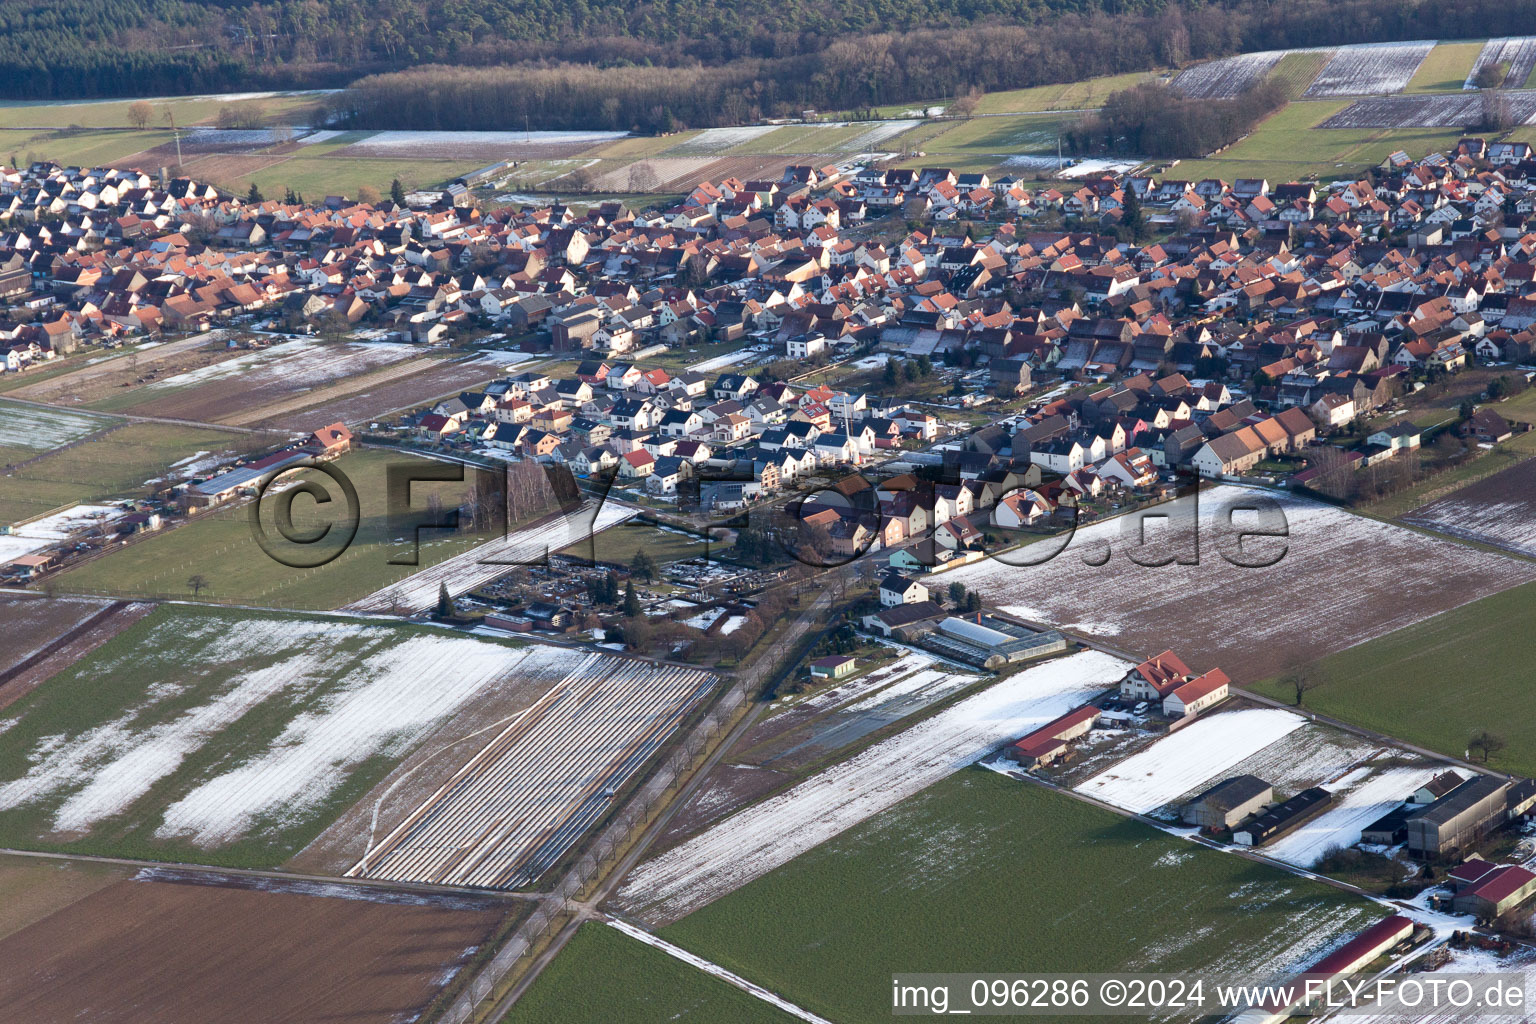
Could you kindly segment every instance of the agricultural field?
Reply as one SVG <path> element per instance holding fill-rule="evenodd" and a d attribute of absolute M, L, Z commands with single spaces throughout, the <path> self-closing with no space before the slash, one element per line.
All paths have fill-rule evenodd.
<path fill-rule="evenodd" d="M 711 673 L 552 647 L 530 649 L 512 668 L 531 685 L 548 690 L 468 759 L 441 788 L 391 830 L 382 829 L 348 876 L 489 888 L 521 888 L 533 883 L 606 813 L 613 795 L 632 778 L 718 680 Z"/>
<path fill-rule="evenodd" d="M 1186 96 L 1193 98 L 1216 99 L 1234 97 L 1255 83 L 1267 77 L 1283 58 L 1296 51 L 1284 50 L 1274 50 L 1240 54 L 1204 62 L 1185 69 L 1173 80 L 1173 87 Z"/>
<path fill-rule="evenodd" d="M 82 358 L 77 355 L 56 368 L 52 365 L 20 374 L 8 384 L 7 391 L 14 398 L 60 406 L 84 406 L 103 401 L 147 381 L 209 366 L 237 354 L 221 344 L 231 336 L 222 330 L 175 340 L 145 342 L 120 353 L 98 353 Z"/>
<path fill-rule="evenodd" d="M 426 628 L 227 612 L 200 607 L 162 606 L 7 708 L 0 718 L 0 832 L 4 845 L 247 866 L 275 866 L 306 844 L 447 719 L 493 694 L 504 680 L 518 680 L 528 650 Z"/>
<path fill-rule="evenodd" d="M 290 92 L 147 98 L 153 110 L 151 123 L 160 126 L 166 125 L 168 112 L 182 128 L 214 124 L 221 109 L 232 105 L 257 110 L 272 124 L 306 124 L 311 120 L 315 106 L 324 99 L 324 94 L 317 92 Z M 70 103 L 11 101 L 0 102 L 0 128 L 130 128 L 129 108 L 135 100 L 108 100 Z"/>
<path fill-rule="evenodd" d="M 1407 93 L 1439 92 L 1461 90 L 1471 79 L 1480 54 L 1488 50 L 1482 42 L 1442 42 L 1435 45 L 1405 89 Z"/>
<path fill-rule="evenodd" d="M 1462 87 L 1468 89 L 1475 88 L 1475 79 L 1488 66 L 1506 66 L 1508 70 L 1501 84 L 1501 88 L 1514 89 L 1526 87 L 1536 67 L 1536 36 L 1502 37 L 1488 40 L 1481 48 L 1467 74 Z"/>
<path fill-rule="evenodd" d="M 1393 631 L 1536 577 L 1535 565 L 1288 495 L 1223 485 L 1202 490 L 1197 508 L 1192 497 L 1150 510 L 1145 525 L 1151 545 L 1136 557 L 1145 563 L 1176 556 L 1199 563 L 1154 566 L 1133 561 L 1141 514 L 1096 523 L 1078 531 L 1064 549 L 1041 565 L 1009 565 L 995 558 L 947 574 L 998 607 L 1028 619 L 1090 634 L 1129 650 L 1150 654 L 1171 647 L 1195 667 L 1220 666 L 1240 684 L 1265 679 L 1297 659 L 1311 659 Z M 1266 528 L 1286 530 L 1284 537 L 1249 537 L 1238 555 L 1234 530 L 1259 528 L 1257 515 L 1240 509 L 1264 507 Z M 1035 554 L 1024 548 L 1014 561 L 1046 557 L 1060 542 Z"/>
<path fill-rule="evenodd" d="M 206 1024 L 210 1021 L 256 1020 L 285 1024 L 339 1018 L 376 1023 L 419 1019 L 445 987 L 499 931 L 510 914 L 505 904 L 485 897 L 423 897 L 394 895 L 335 885 L 311 885 L 150 870 L 120 881 L 100 868 L 50 865 L 52 895 L 67 903 L 0 940 L 7 969 L 0 981 L 0 1001 L 19 1019 L 38 1021 L 90 1020 L 110 1024 L 143 1020 L 143 1007 L 152 1006 L 157 1024 Z"/>
<path fill-rule="evenodd" d="M 1527 460 L 1411 511 L 1399 517 L 1406 523 L 1536 558 L 1536 461 Z"/>
<path fill-rule="evenodd" d="M 1002 743 L 1062 715 L 1115 684 L 1128 668 L 1126 662 L 1098 652 L 1083 652 L 1027 668 L 783 792 L 730 817 L 701 834 L 644 863 L 629 876 L 615 900 L 622 910 L 654 924 L 676 920 L 767 874 L 847 830 L 966 767 Z"/>
<path fill-rule="evenodd" d="M 1536 657 L 1536 639 L 1528 625 L 1536 611 L 1536 585 L 1527 584 L 1465 605 L 1319 660 L 1325 682 L 1305 696 L 1308 708 L 1455 757 L 1462 757 L 1472 734 L 1486 729 L 1505 737 L 1509 746 L 1491 759 L 1491 768 L 1530 776 L 1536 773 L 1536 694 L 1530 685 L 1529 666 Z M 1281 681 L 1271 680 L 1255 684 L 1255 690 L 1283 701 L 1294 697 Z M 1399 593 L 1422 596 L 1424 589 L 1406 585 Z"/>
<path fill-rule="evenodd" d="M 89 413 L 59 410 L 15 401 L 0 400 L 0 462 L 5 468 L 79 441 L 96 433 L 123 422 L 117 418 L 93 415 Z"/>
<path fill-rule="evenodd" d="M 1261 123 L 1254 132 L 1212 158 L 1182 161 L 1178 166 L 1179 175 L 1193 180 L 1209 176 L 1232 180 L 1239 177 L 1264 177 L 1275 183 L 1314 177 L 1325 181 L 1340 178 L 1353 179 L 1400 148 L 1411 153 L 1439 152 L 1453 146 L 1462 133 L 1460 128 L 1438 128 L 1322 130 L 1316 126 L 1350 106 L 1348 100 L 1294 101 Z"/>
<path fill-rule="evenodd" d="M 500 1024 L 545 1024 L 554 1020 L 567 1024 L 609 1024 L 615 1020 L 630 1024 L 718 1024 L 791 1024 L 796 1018 L 659 950 L 627 936 L 603 923 L 587 922 L 503 1019 Z"/>
<path fill-rule="evenodd" d="M 1418 41 L 1352 45 L 1339 48 L 1304 94 L 1309 98 L 1399 93 L 1405 89 L 1436 44 L 1432 41 Z"/>
<path fill-rule="evenodd" d="M 785 996 L 806 1009 L 845 1024 L 889 1021 L 890 976 L 909 970 L 996 971 L 1003 965 L 1026 965 L 1031 972 L 1177 971 L 1203 969 L 1263 972 L 1295 970 L 1309 963 L 1342 936 L 1356 932 L 1383 915 L 1377 907 L 1323 885 L 1239 858 L 1223 856 L 1043 787 L 974 768 L 949 777 L 754 882 L 660 931 L 661 937 Z"/>
<path fill-rule="evenodd" d="M 246 350 L 213 363 L 154 379 L 94 403 L 94 407 L 136 415 L 214 423 L 246 423 L 262 419 L 268 406 L 283 404 L 321 388 L 334 387 L 346 380 L 401 363 L 400 374 L 428 365 L 418 345 L 380 342 L 344 342 L 331 344 L 309 337 Z M 350 389 L 335 387 L 343 393 Z"/>
<path fill-rule="evenodd" d="M 1380 96 L 1360 100 L 1318 125 L 1318 129 L 1405 129 L 1443 127 L 1467 128 L 1478 123 L 1484 113 L 1486 94 L 1478 92 L 1458 92 L 1453 94 Z M 1536 90 L 1512 90 L 1500 94 L 1507 103 L 1513 117 L 1521 123 L 1536 114 Z"/>
<path fill-rule="evenodd" d="M 1079 111 L 1100 107 L 1112 93 L 1130 88 L 1143 82 L 1157 81 L 1167 76 L 1169 72 L 1130 72 L 1122 74 L 1092 78 L 1077 82 L 1048 85 L 989 93 L 982 97 L 977 109 L 978 114 L 1025 113 L 1059 111 Z"/>
<path fill-rule="evenodd" d="M 397 362 L 358 377 L 275 402 L 237 416 L 242 425 L 282 431 L 306 433 L 323 424 L 339 421 L 355 426 L 386 418 L 396 412 L 429 404 L 481 386 L 496 376 L 509 361 L 501 353 L 482 353 L 461 358 L 433 357 Z"/>
<path fill-rule="evenodd" d="M 115 498 L 142 498 L 175 480 L 190 477 L 203 469 L 270 445 L 273 439 L 257 434 L 237 434 L 211 428 L 140 422 L 128 424 L 81 443 L 48 454 L 2 475 L 0 489 L 0 523 L 11 523 L 43 515 L 73 502 L 100 502 Z"/>
<path fill-rule="evenodd" d="M 498 537 L 493 531 L 423 531 L 418 554 L 420 565 L 390 564 L 390 558 L 410 557 L 409 536 L 398 536 L 390 529 L 387 472 L 391 465 L 441 466 L 403 451 L 357 450 L 330 464 L 350 479 L 358 493 L 356 538 L 338 557 L 316 568 L 294 568 L 267 554 L 251 524 L 249 504 L 214 508 L 185 524 L 106 553 L 57 577 L 60 587 L 70 592 L 119 596 L 191 596 L 188 580 L 201 575 L 205 583 L 198 596 L 200 600 L 310 609 L 333 609 L 397 585 L 450 556 L 463 554 L 472 567 L 484 556 L 475 546 Z M 323 505 L 303 496 L 292 504 L 294 523 L 301 532 L 334 524 L 338 544 L 347 518 L 339 486 L 319 470 L 301 469 L 279 477 L 283 484 L 305 480 L 323 487 L 333 503 Z M 466 470 L 464 480 L 412 485 L 412 507 L 423 513 L 435 496 L 445 510 L 460 507 L 474 481 L 473 474 Z M 275 501 L 262 504 L 264 533 L 275 544 L 283 544 L 274 523 Z M 316 560 L 321 551 L 313 548 L 289 560 L 299 564 Z M 433 582 L 431 603 L 437 598 Z"/>
<path fill-rule="evenodd" d="M 107 602 L 78 600 L 50 599 L 0 593 L 0 620 L 5 623 L 4 646 L 0 651 L 0 680 L 4 680 L 13 669 L 82 625 L 107 607 Z"/>

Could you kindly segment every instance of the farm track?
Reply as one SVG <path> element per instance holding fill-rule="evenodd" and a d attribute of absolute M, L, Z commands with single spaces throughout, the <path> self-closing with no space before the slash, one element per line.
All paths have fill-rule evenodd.
<path fill-rule="evenodd" d="M 684 716 L 715 686 L 718 677 L 703 671 L 588 655 L 582 665 L 507 727 L 351 870 L 346 876 L 495 888 L 519 888 L 530 884 L 556 863 L 608 809 L 608 795 L 623 786 L 667 739 Z"/>
<path fill-rule="evenodd" d="M 345 878 L 328 875 L 305 874 L 269 869 L 252 869 L 164 862 L 63 852 L 0 848 L 0 856 L 125 867 L 190 876 L 200 884 L 223 885 L 232 888 L 257 888 L 251 882 L 264 880 L 291 885 L 303 883 L 341 886 L 354 889 L 359 893 L 387 893 L 461 901 L 468 898 L 515 903 L 538 899 L 533 895 L 511 892 L 467 890 L 463 887 L 436 885 L 427 883 Z M 174 877 L 166 877 L 163 881 L 175 881 Z"/>

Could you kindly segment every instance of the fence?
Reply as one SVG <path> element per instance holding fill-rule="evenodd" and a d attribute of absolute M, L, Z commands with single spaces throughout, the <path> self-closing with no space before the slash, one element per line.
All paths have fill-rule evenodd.
<path fill-rule="evenodd" d="M 538 943 L 561 928 L 578 895 L 620 857 L 630 841 L 644 831 L 661 799 L 684 782 L 686 773 L 730 727 L 737 711 L 748 701 L 748 682 L 742 679 L 729 689 L 656 770 L 622 812 L 614 818 L 550 893 L 436 1019 L 439 1024 L 462 1024 L 473 1019 L 480 1005 L 495 996 L 495 990 L 524 957 L 530 955 Z"/>

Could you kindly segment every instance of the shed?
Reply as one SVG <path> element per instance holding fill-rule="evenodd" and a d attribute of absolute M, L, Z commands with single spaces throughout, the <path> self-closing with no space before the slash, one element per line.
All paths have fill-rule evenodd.
<path fill-rule="evenodd" d="M 856 667 L 856 658 L 849 656 L 829 656 L 812 661 L 809 666 L 811 675 L 817 678 L 836 679 L 844 677 L 854 671 Z"/>
<path fill-rule="evenodd" d="M 1273 786 L 1253 775 L 1238 775 L 1215 785 L 1184 806 L 1181 813 L 1184 823 L 1205 828 L 1230 828 L 1251 815 L 1259 812 L 1273 802 Z"/>
<path fill-rule="evenodd" d="M 1257 846 L 1289 831 L 1327 808 L 1333 802 L 1333 795 L 1320 787 L 1313 787 L 1302 791 L 1265 812 L 1243 827 L 1234 831 L 1232 840 L 1239 845 Z"/>

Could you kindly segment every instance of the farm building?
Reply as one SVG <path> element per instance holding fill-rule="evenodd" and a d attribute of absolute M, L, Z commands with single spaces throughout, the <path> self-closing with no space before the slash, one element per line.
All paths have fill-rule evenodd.
<path fill-rule="evenodd" d="M 1229 694 L 1230 680 L 1222 670 L 1214 669 L 1174 689 L 1163 701 L 1163 713 L 1171 718 L 1183 718 L 1195 715 L 1225 699 Z"/>
<path fill-rule="evenodd" d="M 1494 919 L 1514 909 L 1536 894 L 1536 874 L 1518 865 L 1488 865 L 1487 870 L 1480 870 L 1477 878 L 1459 887 L 1452 904 L 1456 912 L 1474 915 L 1480 919 Z"/>
<path fill-rule="evenodd" d="M 993 625 L 983 625 L 979 612 L 975 620 L 949 617 L 940 622 L 936 631 L 926 634 L 921 642 L 927 648 L 948 657 L 988 669 L 996 669 L 1005 665 L 1065 650 L 1068 643 L 1060 633 L 1053 631 L 1037 633 L 1020 626 L 992 619 Z"/>
<path fill-rule="evenodd" d="M 286 449 L 198 483 L 187 485 L 182 495 L 182 503 L 189 508 L 199 508 L 220 504 L 245 491 L 254 491 L 263 480 L 291 466 L 309 460 L 313 455 L 305 450 Z"/>
<path fill-rule="evenodd" d="M 1126 675 L 1119 686 L 1122 697 L 1135 700 L 1161 700 L 1185 682 L 1193 678 L 1193 673 L 1172 650 L 1168 650 L 1139 664 Z"/>
<path fill-rule="evenodd" d="M 1407 837 L 1407 822 L 1419 809 L 1411 804 L 1396 808 L 1361 830 L 1361 843 L 1391 846 L 1404 842 Z"/>
<path fill-rule="evenodd" d="M 1352 975 L 1395 948 L 1414 937 L 1417 927 L 1411 919 L 1400 915 L 1394 915 L 1372 926 L 1306 970 L 1303 977 L 1315 979 Z M 1244 1012 L 1233 1018 L 1233 1024 L 1283 1024 L 1308 1000 L 1298 999 L 1287 1003 L 1273 1001 Z"/>
<path fill-rule="evenodd" d="M 1313 787 L 1302 791 L 1259 815 L 1246 825 L 1233 832 L 1234 843 L 1245 846 L 1258 846 L 1287 832 L 1320 813 L 1332 803 L 1333 795 L 1320 787 Z"/>
<path fill-rule="evenodd" d="M 812 661 L 809 666 L 811 675 L 816 678 L 827 679 L 836 679 L 841 678 L 853 672 L 856 667 L 856 659 L 849 656 L 829 656 Z"/>
<path fill-rule="evenodd" d="M 1005 749 L 1004 755 L 1027 769 L 1043 767 L 1069 754 L 1071 741 L 1088 733 L 1099 720 L 1101 710 L 1091 704 L 1063 716 L 1022 738 Z"/>
<path fill-rule="evenodd" d="M 864 629 L 885 637 L 909 640 L 932 630 L 936 621 L 945 615 L 944 611 L 932 600 L 919 603 L 888 608 L 865 617 L 860 621 Z"/>
<path fill-rule="evenodd" d="M 1213 786 L 1182 808 L 1181 817 L 1186 824 L 1213 829 L 1231 828 L 1251 815 L 1258 813 L 1274 801 L 1273 786 L 1253 775 L 1239 775 Z"/>
<path fill-rule="evenodd" d="M 1510 781 L 1480 775 L 1459 785 L 1408 821 L 1408 845 L 1410 852 L 1423 857 L 1439 857 L 1454 853 L 1476 843 L 1506 820 L 1508 791 L 1511 787 Z"/>
<path fill-rule="evenodd" d="M 29 579 L 40 573 L 53 560 L 49 554 L 26 554 L 11 560 L 8 564 L 9 571 L 20 578 Z"/>
<path fill-rule="evenodd" d="M 1512 820 L 1521 818 L 1531 813 L 1536 806 L 1536 781 L 1528 779 L 1523 779 L 1516 782 L 1508 792 L 1507 817 Z"/>
<path fill-rule="evenodd" d="M 1409 799 L 1409 803 L 1417 805 L 1430 805 L 1453 790 L 1465 780 L 1457 773 L 1448 770 L 1435 777 L 1417 790 Z"/>

